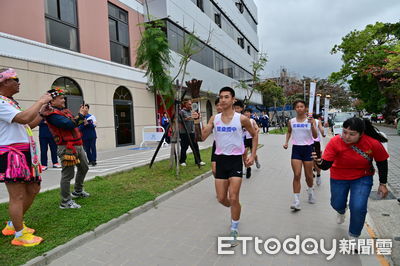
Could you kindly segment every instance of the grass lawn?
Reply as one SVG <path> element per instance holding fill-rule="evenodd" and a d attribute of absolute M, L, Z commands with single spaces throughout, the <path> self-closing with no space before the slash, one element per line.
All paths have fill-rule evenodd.
<path fill-rule="evenodd" d="M 201 156 L 207 164 L 199 169 L 194 163 L 193 155 L 188 155 L 187 167 L 181 167 L 180 178 L 176 178 L 173 170 L 169 169 L 169 160 L 165 160 L 155 163 L 151 170 L 147 165 L 124 172 L 96 178 L 85 183 L 85 190 L 92 194 L 89 198 L 75 200 L 83 207 L 79 209 L 60 210 L 59 205 L 60 198 L 58 189 L 39 194 L 25 216 L 25 221 L 28 226 L 36 229 L 37 235 L 44 238 L 44 242 L 34 247 L 17 247 L 10 244 L 13 236 L 0 236 L 0 265 L 20 265 L 88 231 L 92 230 L 98 226 L 131 210 L 184 183 L 210 170 L 211 166 L 210 160 L 211 148 L 201 150 Z M 0 221 L 8 221 L 8 203 L 2 203 L 0 207 Z"/>
<path fill-rule="evenodd" d="M 284 129 L 283 127 L 281 131 L 279 128 L 278 128 L 271 130 L 269 130 L 269 133 L 272 134 L 286 134 L 288 129 L 286 128 L 288 127 L 284 127 Z"/>

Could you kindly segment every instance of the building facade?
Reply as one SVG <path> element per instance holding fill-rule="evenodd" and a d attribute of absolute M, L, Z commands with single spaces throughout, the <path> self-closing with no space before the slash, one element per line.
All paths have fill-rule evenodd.
<path fill-rule="evenodd" d="M 46 91 L 54 87 L 64 88 L 67 92 L 67 106 L 76 114 L 82 102 L 90 105 L 90 113 L 94 114 L 98 121 L 97 133 L 99 138 L 98 149 L 109 149 L 120 145 L 140 144 L 142 128 L 146 126 L 154 126 L 156 122 L 154 94 L 147 90 L 147 80 L 144 76 L 144 71 L 134 67 L 137 46 L 140 39 L 140 30 L 138 25 L 143 21 L 143 2 L 137 0 L 3 0 L 0 12 L 0 67 L 10 67 L 16 69 L 21 81 L 21 92 L 15 96 L 24 108 L 29 106 Z"/>
<path fill-rule="evenodd" d="M 237 98 L 243 99 L 249 94 L 246 90 L 237 88 L 240 80 L 247 81 L 252 80 L 252 63 L 257 60 L 259 52 L 259 40 L 257 32 L 257 8 L 253 0 L 148 0 L 149 13 L 156 19 L 163 19 L 166 23 L 166 29 L 174 66 L 171 71 L 173 77 L 178 71 L 179 63 L 184 40 L 186 35 L 193 32 L 198 41 L 198 53 L 194 55 L 189 63 L 185 80 L 197 79 L 203 81 L 201 88 L 202 96 L 201 106 L 202 118 L 206 120 L 215 113 L 214 100 L 221 87 L 228 86 L 235 88 Z M 258 93 L 254 93 L 250 101 L 256 104 L 262 104 L 262 96 Z"/>

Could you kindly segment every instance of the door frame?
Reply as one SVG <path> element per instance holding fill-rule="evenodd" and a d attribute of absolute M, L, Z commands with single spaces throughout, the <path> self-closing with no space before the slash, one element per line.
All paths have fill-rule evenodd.
<path fill-rule="evenodd" d="M 113 100 L 114 118 L 114 125 L 115 133 L 116 147 L 120 147 L 124 146 L 135 145 L 135 133 L 134 128 L 135 130 L 134 123 L 134 118 L 133 101 L 129 100 L 125 100 L 115 99 Z M 118 144 L 118 132 L 117 123 L 116 116 L 117 118 L 116 107 L 118 105 L 125 105 L 130 106 L 131 124 L 132 139 L 132 143 L 122 144 Z"/>

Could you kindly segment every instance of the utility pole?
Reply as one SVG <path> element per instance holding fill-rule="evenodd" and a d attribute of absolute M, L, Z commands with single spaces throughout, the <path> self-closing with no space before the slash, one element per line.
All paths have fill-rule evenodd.
<path fill-rule="evenodd" d="M 303 90 L 304 98 L 304 102 L 306 102 L 306 80 L 304 80 L 303 85 Z"/>

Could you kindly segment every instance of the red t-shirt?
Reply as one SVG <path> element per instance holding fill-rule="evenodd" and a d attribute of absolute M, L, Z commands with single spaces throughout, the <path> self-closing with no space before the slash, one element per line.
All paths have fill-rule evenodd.
<path fill-rule="evenodd" d="M 358 143 L 354 144 L 346 144 L 342 139 L 340 135 L 333 137 L 327 145 L 323 153 L 322 159 L 326 161 L 333 161 L 332 167 L 330 168 L 331 178 L 341 180 L 351 180 L 360 178 L 366 176 L 373 175 L 374 173 L 371 169 L 371 163 L 351 148 L 352 145 L 354 145 L 367 154 L 376 161 L 383 161 L 387 160 L 389 156 L 382 144 L 377 140 L 364 134 L 363 133 Z"/>

